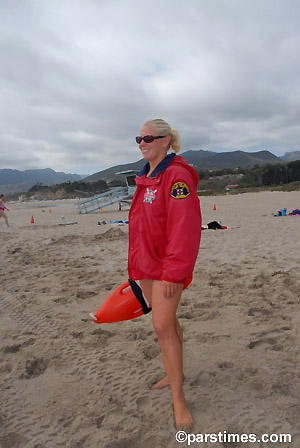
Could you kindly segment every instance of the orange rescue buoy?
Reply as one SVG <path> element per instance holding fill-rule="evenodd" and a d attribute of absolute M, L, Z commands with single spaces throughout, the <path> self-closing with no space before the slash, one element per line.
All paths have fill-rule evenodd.
<path fill-rule="evenodd" d="M 116 288 L 105 300 L 101 305 L 95 314 L 91 313 L 90 314 L 95 323 L 103 323 L 118 322 L 133 319 L 148 313 L 152 311 L 151 307 L 144 295 L 138 281 L 136 281 L 129 279 Z M 192 275 L 186 281 L 184 285 L 184 289 L 192 282 Z"/>
<path fill-rule="evenodd" d="M 126 281 L 116 288 L 106 299 L 99 308 L 95 315 L 90 314 L 95 323 L 105 323 L 131 320 L 144 314 L 143 307 L 134 293 L 129 281 Z M 151 311 L 150 305 L 149 307 L 145 301 L 145 311 L 146 307 Z M 137 283 L 134 282 L 139 289 L 141 290 Z"/>

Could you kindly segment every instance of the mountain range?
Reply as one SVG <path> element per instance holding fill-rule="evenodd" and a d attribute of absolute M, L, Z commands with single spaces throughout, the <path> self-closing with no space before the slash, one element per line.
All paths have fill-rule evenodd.
<path fill-rule="evenodd" d="M 243 168 L 250 168 L 256 165 L 260 165 L 281 163 L 285 163 L 281 158 L 274 155 L 268 151 L 262 151 L 250 153 L 242 151 L 238 151 L 218 153 L 202 150 L 189 150 L 180 154 L 185 158 L 188 163 L 193 165 L 198 170 L 215 170 L 228 168 L 232 169 L 240 167 Z M 137 162 L 115 166 L 96 173 L 83 179 L 88 182 L 93 182 L 101 179 L 106 180 L 111 180 L 121 178 L 115 173 L 130 170 L 141 170 L 145 163 L 144 159 L 137 161 Z"/>
<path fill-rule="evenodd" d="M 49 168 L 45 169 L 37 169 L 21 171 L 10 169 L 0 169 L 0 192 L 5 194 L 28 191 L 32 186 L 38 183 L 49 186 L 70 181 L 71 182 L 82 180 L 89 182 L 94 182 L 100 180 L 116 180 L 121 178 L 116 173 L 130 170 L 139 171 L 145 164 L 144 158 L 135 162 L 121 165 L 117 165 L 86 177 L 76 174 L 70 174 L 62 172 L 57 172 Z M 281 163 L 285 163 L 296 160 L 300 160 L 300 151 L 286 152 L 283 157 L 278 157 L 268 151 L 261 151 L 248 153 L 244 151 L 235 151 L 219 153 L 202 150 L 189 150 L 180 154 L 198 170 L 215 170 L 228 168 L 232 169 L 240 167 L 243 168 L 250 168 L 256 165 L 260 165 Z"/>
<path fill-rule="evenodd" d="M 296 160 L 300 160 L 300 151 L 294 151 L 292 152 L 287 152 L 280 158 L 283 160 L 287 162 L 296 161 Z"/>
<path fill-rule="evenodd" d="M 49 186 L 51 185 L 58 184 L 70 181 L 72 182 L 77 181 L 82 179 L 82 176 L 75 174 L 67 174 L 63 172 L 57 172 L 49 168 L 45 169 L 35 169 L 22 171 L 10 169 L 0 169 L 0 192 L 4 194 L 20 192 L 25 192 L 29 190 L 32 186 L 38 183 Z"/>

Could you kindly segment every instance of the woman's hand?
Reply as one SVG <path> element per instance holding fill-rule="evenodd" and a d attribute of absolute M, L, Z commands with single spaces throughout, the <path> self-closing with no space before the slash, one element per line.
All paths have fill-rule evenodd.
<path fill-rule="evenodd" d="M 180 291 L 182 290 L 183 286 L 183 284 L 181 283 L 176 283 L 170 282 L 163 280 L 162 283 L 163 283 L 163 287 L 164 297 L 166 298 L 170 298 L 174 296 Z"/>

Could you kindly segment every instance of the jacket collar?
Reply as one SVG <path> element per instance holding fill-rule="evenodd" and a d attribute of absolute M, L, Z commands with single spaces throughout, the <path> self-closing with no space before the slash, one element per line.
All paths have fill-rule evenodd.
<path fill-rule="evenodd" d="M 150 176 L 151 178 L 155 178 L 158 174 L 166 169 L 172 161 L 176 155 L 175 153 L 170 153 L 161 161 L 153 171 Z M 142 170 L 137 173 L 137 177 L 141 177 L 149 172 L 150 168 L 150 165 L 148 161 L 144 166 Z"/>

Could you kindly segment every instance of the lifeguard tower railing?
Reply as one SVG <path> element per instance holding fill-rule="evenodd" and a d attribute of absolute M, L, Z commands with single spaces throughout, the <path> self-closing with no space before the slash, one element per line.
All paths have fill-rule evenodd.
<path fill-rule="evenodd" d="M 115 203 L 119 203 L 119 208 L 121 211 L 121 203 L 126 202 L 125 200 L 129 195 L 128 191 L 128 187 L 117 187 L 111 189 L 108 191 L 98 195 L 82 200 L 78 201 L 77 204 L 78 210 L 80 214 L 86 214 L 94 212 L 100 209 Z"/>

